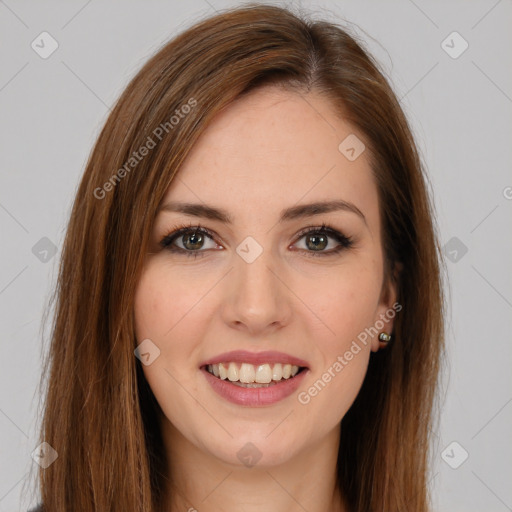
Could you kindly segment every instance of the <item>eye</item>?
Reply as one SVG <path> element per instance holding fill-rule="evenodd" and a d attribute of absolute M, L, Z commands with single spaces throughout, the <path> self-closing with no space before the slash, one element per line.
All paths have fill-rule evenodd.
<path fill-rule="evenodd" d="M 299 240 L 304 239 L 305 244 L 305 248 L 299 249 L 304 252 L 309 256 L 328 256 L 336 254 L 346 249 L 350 248 L 353 244 L 352 238 L 346 236 L 337 230 L 323 223 L 321 227 L 307 228 L 299 233 Z M 329 250 L 323 250 L 330 245 L 330 239 L 334 239 L 337 244 Z"/>
<path fill-rule="evenodd" d="M 198 225 L 195 226 L 189 225 L 187 226 L 175 226 L 168 235 L 161 240 L 160 245 L 168 251 L 194 257 L 202 257 L 208 249 L 215 249 L 223 247 L 215 243 L 213 233 L 207 229 Z M 308 256 L 331 256 L 337 254 L 353 245 L 353 240 L 330 226 L 323 224 L 319 227 L 308 227 L 301 231 L 298 236 L 298 240 L 304 239 L 305 244 L 305 248 L 298 248 L 301 252 Z M 329 250 L 323 250 L 332 245 L 334 239 L 335 245 Z"/>
<path fill-rule="evenodd" d="M 220 246 L 214 242 L 214 235 L 207 229 L 200 226 L 190 226 L 181 226 L 173 228 L 171 233 L 164 237 L 160 242 L 161 246 L 172 252 L 175 252 L 195 257 L 204 255 L 200 254 L 209 249 L 214 249 Z M 211 244 L 209 247 L 208 242 Z M 174 245 L 176 241 L 177 245 Z"/>

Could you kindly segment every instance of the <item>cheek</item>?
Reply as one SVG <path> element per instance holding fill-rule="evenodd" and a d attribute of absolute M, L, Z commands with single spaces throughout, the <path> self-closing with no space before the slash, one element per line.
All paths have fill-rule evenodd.
<path fill-rule="evenodd" d="M 340 422 L 355 401 L 365 377 L 369 358 L 369 349 L 363 346 L 355 355 L 350 350 L 340 353 L 306 391 L 319 414 L 325 417 L 323 421 L 328 425 L 335 425 Z M 346 359 L 347 353 L 351 353 L 350 360 Z"/>
<path fill-rule="evenodd" d="M 332 273 L 323 286 L 315 287 L 315 292 L 309 292 L 309 304 L 312 312 L 323 321 L 324 333 L 321 337 L 323 344 L 321 350 L 332 358 L 333 354 L 343 353 L 356 337 L 373 323 L 379 301 L 381 282 L 381 275 L 376 264 L 365 266 L 349 266 L 336 273 Z"/>
<path fill-rule="evenodd" d="M 161 293 L 161 287 L 151 269 L 145 269 L 136 288 L 134 300 L 134 312 L 136 337 L 139 342 L 145 338 L 161 338 L 160 327 L 163 320 L 163 310 L 168 307 L 167 301 L 169 301 L 168 297 Z"/>
<path fill-rule="evenodd" d="M 197 303 L 204 283 L 181 279 L 175 270 L 168 269 L 156 261 L 148 264 L 140 279 L 135 293 L 134 306 L 135 326 L 137 339 L 152 338 L 167 346 L 167 342 L 179 328 L 180 324 L 187 323 L 187 316 Z"/>
<path fill-rule="evenodd" d="M 189 281 L 183 282 L 176 271 L 171 271 L 155 261 L 148 264 L 141 277 L 135 292 L 134 303 L 135 331 L 136 338 L 139 343 L 148 338 L 156 344 L 160 351 L 159 355 L 151 364 L 142 366 L 144 375 L 165 416 L 175 425 L 180 426 L 184 417 L 194 417 L 197 413 L 197 403 L 189 397 L 196 394 L 195 369 L 190 363 L 195 347 L 194 339 L 200 339 L 200 334 L 194 331 L 200 323 L 194 321 L 194 314 L 198 314 L 199 308 L 192 308 L 198 301 L 197 293 L 191 293 L 190 290 L 197 290 Z M 172 287 L 165 284 L 172 283 Z"/>
<path fill-rule="evenodd" d="M 171 269 L 156 258 L 148 263 L 141 277 L 135 292 L 134 303 L 135 335 L 138 343 L 149 338 L 160 350 L 159 355 L 152 364 L 142 367 L 150 384 L 157 394 L 160 378 L 166 382 L 166 386 L 175 385 L 175 381 L 169 376 L 169 372 L 183 383 L 193 387 L 196 368 L 193 363 L 197 358 L 196 353 L 208 327 L 207 318 L 201 300 L 211 286 L 205 279 L 184 278 L 184 273 L 175 268 Z"/>
<path fill-rule="evenodd" d="M 356 398 L 366 374 L 370 353 L 370 338 L 364 335 L 366 328 L 372 325 L 380 293 L 380 275 L 378 265 L 373 261 L 371 265 L 356 264 L 342 268 L 339 272 L 331 273 L 330 279 L 324 281 L 324 287 L 316 287 L 308 302 L 316 316 L 322 320 L 322 326 L 314 335 L 316 347 L 319 357 L 312 373 L 299 391 L 298 400 L 311 414 L 311 418 L 323 415 L 325 425 L 333 426 L 341 420 Z"/>

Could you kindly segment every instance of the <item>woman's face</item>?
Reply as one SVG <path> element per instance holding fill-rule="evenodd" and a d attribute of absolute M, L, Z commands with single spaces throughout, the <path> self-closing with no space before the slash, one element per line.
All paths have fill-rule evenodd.
<path fill-rule="evenodd" d="M 194 147 L 166 194 L 154 223 L 151 246 L 135 297 L 136 338 L 144 354 L 144 373 L 165 416 L 164 427 L 174 443 L 185 442 L 206 455 L 237 465 L 249 460 L 268 466 L 284 462 L 312 448 L 334 432 L 357 395 L 364 379 L 371 350 L 378 350 L 377 332 L 392 332 L 395 289 L 383 283 L 383 260 L 377 190 L 359 132 L 337 116 L 328 100 L 316 94 L 301 95 L 265 87 L 237 101 L 216 118 Z M 192 230 L 173 237 L 177 228 L 201 225 L 209 234 Z M 342 206 L 329 211 L 304 205 L 335 202 Z M 197 205 L 180 212 L 177 204 Z"/>

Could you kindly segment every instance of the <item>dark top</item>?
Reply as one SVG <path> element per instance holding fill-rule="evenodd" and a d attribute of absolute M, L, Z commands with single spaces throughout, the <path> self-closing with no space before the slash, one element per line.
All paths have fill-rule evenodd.
<path fill-rule="evenodd" d="M 41 503 L 34 508 L 31 509 L 27 512 L 44 512 L 44 511 Z"/>

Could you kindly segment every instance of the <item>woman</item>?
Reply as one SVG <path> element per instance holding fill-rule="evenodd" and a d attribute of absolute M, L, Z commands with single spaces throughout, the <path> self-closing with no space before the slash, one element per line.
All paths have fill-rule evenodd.
<path fill-rule="evenodd" d="M 224 12 L 195 25 L 164 46 L 131 81 L 111 113 L 90 157 L 73 208 L 62 255 L 52 342 L 47 362 L 49 384 L 41 437 L 59 456 L 39 474 L 42 503 L 45 511 L 290 510 L 361 512 L 428 511 L 427 481 L 429 438 L 443 339 L 443 305 L 438 246 L 431 203 L 413 137 L 394 93 L 370 56 L 342 28 L 327 22 L 306 20 L 283 8 L 255 4 Z"/>

